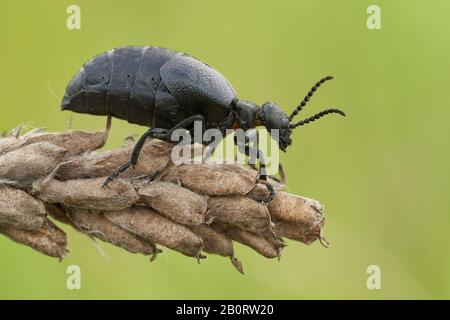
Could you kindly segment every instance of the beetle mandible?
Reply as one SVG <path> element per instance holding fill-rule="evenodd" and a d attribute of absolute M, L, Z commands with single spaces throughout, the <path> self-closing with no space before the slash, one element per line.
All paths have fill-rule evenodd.
<path fill-rule="evenodd" d="M 131 166 L 136 164 L 141 150 L 147 138 L 151 137 L 171 141 L 172 132 L 177 129 L 191 129 L 196 121 L 201 121 L 203 129 L 217 128 L 225 136 L 227 129 L 240 129 L 246 130 L 263 125 L 270 133 L 272 129 L 279 129 L 278 147 L 283 151 L 292 143 L 291 134 L 293 129 L 313 121 L 331 113 L 336 113 L 345 116 L 344 112 L 336 108 L 327 109 L 303 120 L 293 123 L 293 119 L 306 104 L 318 88 L 333 77 L 324 77 L 315 84 L 289 117 L 275 102 L 266 102 L 260 107 L 251 101 L 238 99 L 235 90 L 226 78 L 210 66 L 186 54 L 154 46 L 129 46 L 111 50 L 96 56 L 84 64 L 68 84 L 62 103 L 62 110 L 71 110 L 75 112 L 111 116 L 151 128 L 142 135 L 133 149 L 131 159 L 120 167 L 104 181 L 103 187 Z M 260 180 L 266 180 L 264 155 L 258 150 Z M 251 146 L 241 144 L 235 139 L 240 151 L 249 156 Z M 267 202 L 273 198 L 274 192 L 270 184 L 266 184 L 270 192 Z"/>

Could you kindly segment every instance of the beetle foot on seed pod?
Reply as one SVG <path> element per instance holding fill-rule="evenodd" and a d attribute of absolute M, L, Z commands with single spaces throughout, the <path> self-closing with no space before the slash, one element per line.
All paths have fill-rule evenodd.
<path fill-rule="evenodd" d="M 174 164 L 171 160 L 172 144 L 157 139 L 145 143 L 137 164 L 103 187 L 104 180 L 131 156 L 132 144 L 108 151 L 98 151 L 106 141 L 107 133 L 74 131 L 50 133 L 35 130 L 21 136 L 17 131 L 0 138 L 0 233 L 10 239 L 47 255 L 62 259 L 67 253 L 67 241 L 65 233 L 48 219 L 48 217 L 61 224 L 70 225 L 78 232 L 134 253 L 150 256 L 152 261 L 160 251 L 159 247 L 164 247 L 197 260 L 205 258 L 204 253 L 227 258 L 238 271 L 243 273 L 243 267 L 235 252 L 243 245 L 251 248 L 262 257 L 279 259 L 286 244 L 284 238 L 310 245 L 317 240 L 325 244 L 322 234 L 324 224 L 323 207 L 318 201 L 283 191 L 284 184 L 271 179 L 267 180 L 275 191 L 275 196 L 269 204 L 262 203 L 269 195 L 268 187 L 258 181 L 258 172 L 252 168 L 234 164 Z"/>

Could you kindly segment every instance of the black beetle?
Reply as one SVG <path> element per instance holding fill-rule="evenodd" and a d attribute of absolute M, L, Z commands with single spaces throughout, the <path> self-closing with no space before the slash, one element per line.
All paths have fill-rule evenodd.
<path fill-rule="evenodd" d="M 186 54 L 154 46 L 131 46 L 110 50 L 89 60 L 71 80 L 68 85 L 62 103 L 62 110 L 71 110 L 76 112 L 110 116 L 126 120 L 131 123 L 152 127 L 138 141 L 134 147 L 130 161 L 123 165 L 105 181 L 104 186 L 129 167 L 136 164 L 142 147 L 149 136 L 171 142 L 171 135 L 174 129 L 191 129 L 195 121 L 201 121 L 204 129 L 217 128 L 224 134 L 227 129 L 241 128 L 245 130 L 262 125 L 268 130 L 279 129 L 278 147 L 284 151 L 291 143 L 292 129 L 315 120 L 329 113 L 346 114 L 338 109 L 327 109 L 313 116 L 295 123 L 291 123 L 295 115 L 303 108 L 320 85 L 333 77 L 326 77 L 317 82 L 307 94 L 301 103 L 289 116 L 274 102 L 266 102 L 260 107 L 253 102 L 238 99 L 235 90 L 223 75 L 208 65 Z M 266 180 L 263 155 L 258 149 L 258 157 L 260 161 L 260 180 Z M 241 151 L 249 155 L 250 147 L 246 145 L 237 145 Z M 271 191 L 271 199 L 274 191 L 268 186 Z"/>

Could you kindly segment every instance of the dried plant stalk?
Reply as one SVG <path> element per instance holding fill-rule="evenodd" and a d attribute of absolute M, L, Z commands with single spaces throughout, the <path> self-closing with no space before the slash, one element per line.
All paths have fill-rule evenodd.
<path fill-rule="evenodd" d="M 258 174 L 254 169 L 236 164 L 189 164 L 175 165 L 171 160 L 172 144 L 154 139 L 145 144 L 137 165 L 102 189 L 102 184 L 106 177 L 129 159 L 133 146 L 129 145 L 110 151 L 93 151 L 105 145 L 108 132 L 91 132 L 74 131 L 46 133 L 37 128 L 21 136 L 19 127 L 0 139 L 0 232 L 12 240 L 26 245 L 49 256 L 63 258 L 67 251 L 67 241 L 65 233 L 51 222 L 47 214 L 59 222 L 73 227 L 79 232 L 112 244 L 131 252 L 156 257 L 159 245 L 198 259 L 205 258 L 202 252 L 228 257 L 238 271 L 243 272 L 242 264 L 235 256 L 234 242 L 238 242 L 253 249 L 266 258 L 279 258 L 284 244 L 283 237 L 309 244 L 322 239 L 322 229 L 324 225 L 323 207 L 319 202 L 282 191 L 284 185 L 273 180 L 268 181 L 276 191 L 276 196 L 268 205 L 263 202 L 268 196 L 268 188 L 257 180 Z"/>

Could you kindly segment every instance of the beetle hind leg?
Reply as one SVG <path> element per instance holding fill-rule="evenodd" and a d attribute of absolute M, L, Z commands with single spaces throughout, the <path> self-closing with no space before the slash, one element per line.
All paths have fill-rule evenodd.
<path fill-rule="evenodd" d="M 149 137 L 158 138 L 165 140 L 168 130 L 159 128 L 151 128 L 142 135 L 134 147 L 132 152 L 131 159 L 127 162 L 122 165 L 107 178 L 104 182 L 102 187 L 108 186 L 107 185 L 130 167 L 136 165 L 140 153 L 146 141 Z"/>

